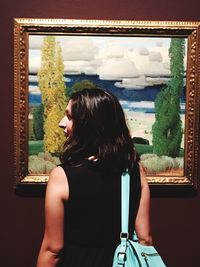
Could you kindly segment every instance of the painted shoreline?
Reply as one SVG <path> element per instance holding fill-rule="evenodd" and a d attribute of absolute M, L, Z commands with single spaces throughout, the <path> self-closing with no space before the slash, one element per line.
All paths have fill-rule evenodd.
<path fill-rule="evenodd" d="M 152 145 L 152 126 L 155 121 L 155 114 L 153 113 L 148 113 L 131 111 L 125 110 L 124 112 L 129 130 L 132 137 L 141 137 L 148 140 L 150 145 Z M 181 113 L 181 117 L 183 128 L 184 130 L 185 124 L 185 115 Z M 181 146 L 181 148 L 184 148 L 184 133 L 183 135 Z"/>

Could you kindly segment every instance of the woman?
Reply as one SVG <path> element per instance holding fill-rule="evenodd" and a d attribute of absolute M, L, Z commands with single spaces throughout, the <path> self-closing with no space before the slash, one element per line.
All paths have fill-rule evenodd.
<path fill-rule="evenodd" d="M 127 127 L 123 111 L 116 97 L 104 90 L 98 89 L 85 89 L 72 95 L 66 109 L 66 113 L 59 126 L 63 128 L 67 138 L 61 158 L 62 164 L 51 172 L 46 192 L 45 207 L 45 232 L 38 259 L 37 267 L 111 267 L 115 248 L 119 243 L 121 206 L 120 183 L 122 171 L 128 169 L 131 176 L 130 223 L 129 228 L 131 235 L 135 229 L 140 243 L 147 245 L 153 244 L 150 232 L 149 207 L 150 197 L 148 185 L 143 171 L 139 166 L 132 140 Z"/>

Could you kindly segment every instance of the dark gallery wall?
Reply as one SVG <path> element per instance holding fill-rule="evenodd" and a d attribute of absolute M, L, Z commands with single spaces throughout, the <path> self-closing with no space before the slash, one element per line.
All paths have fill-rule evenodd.
<path fill-rule="evenodd" d="M 22 197 L 15 194 L 13 188 L 14 179 L 13 176 L 13 105 L 14 101 L 13 97 L 14 93 L 13 78 L 13 18 L 17 17 L 32 18 L 56 18 L 95 19 L 116 19 L 139 20 L 187 20 L 196 21 L 200 20 L 199 0 L 184 1 L 178 0 L 123 0 L 119 1 L 103 0 L 36 0 L 32 1 L 26 0 L 13 1 L 11 0 L 1 0 L 0 7 L 0 28 L 1 32 L 0 45 L 0 75 L 1 79 L 0 88 L 0 147 L 1 151 L 0 172 L 0 266 L 5 267 L 34 267 L 36 262 L 36 258 L 41 240 L 44 222 L 43 211 L 44 201 L 43 197 Z M 199 266 L 200 211 L 200 195 L 198 192 L 192 196 L 152 197 L 152 219 L 153 231 L 155 243 L 169 267 L 180 267 Z"/>

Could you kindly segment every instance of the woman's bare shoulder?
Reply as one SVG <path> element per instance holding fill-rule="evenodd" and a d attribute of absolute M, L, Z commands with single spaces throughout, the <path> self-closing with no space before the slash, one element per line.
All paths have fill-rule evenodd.
<path fill-rule="evenodd" d="M 140 173 L 141 180 L 141 184 L 142 188 L 144 187 L 148 187 L 148 184 L 146 176 L 146 172 L 144 168 L 141 163 L 139 163 Z"/>
<path fill-rule="evenodd" d="M 65 177 L 66 177 L 66 175 L 64 169 L 60 166 L 56 166 L 58 167 L 53 168 L 50 174 L 51 178 L 52 176 L 55 177 L 62 177 L 60 176 Z"/>
<path fill-rule="evenodd" d="M 61 195 L 63 199 L 64 198 L 66 201 L 69 197 L 69 189 L 67 177 L 64 170 L 61 166 L 56 166 L 51 172 L 49 176 L 48 187 L 50 188 Z"/>

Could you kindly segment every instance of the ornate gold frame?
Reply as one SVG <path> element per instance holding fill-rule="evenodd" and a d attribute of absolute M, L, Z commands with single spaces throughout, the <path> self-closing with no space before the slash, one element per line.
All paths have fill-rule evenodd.
<path fill-rule="evenodd" d="M 183 37 L 188 39 L 188 53 L 186 91 L 186 104 L 185 157 L 184 176 L 175 177 L 161 176 L 148 177 L 148 180 L 151 185 L 178 185 L 197 188 L 197 180 L 199 160 L 199 109 L 200 67 L 200 22 L 174 21 L 129 21 L 89 20 L 76 20 L 54 19 L 14 19 L 14 156 L 15 178 L 16 184 L 27 185 L 40 184 L 45 184 L 48 180 L 48 175 L 28 175 L 28 153 L 28 138 L 27 140 L 28 132 L 27 122 L 28 108 L 28 99 L 27 95 L 28 81 L 28 38 L 29 34 L 34 34 L 81 35 L 98 35 L 107 36 L 111 35 L 120 36 L 134 36 Z"/>

